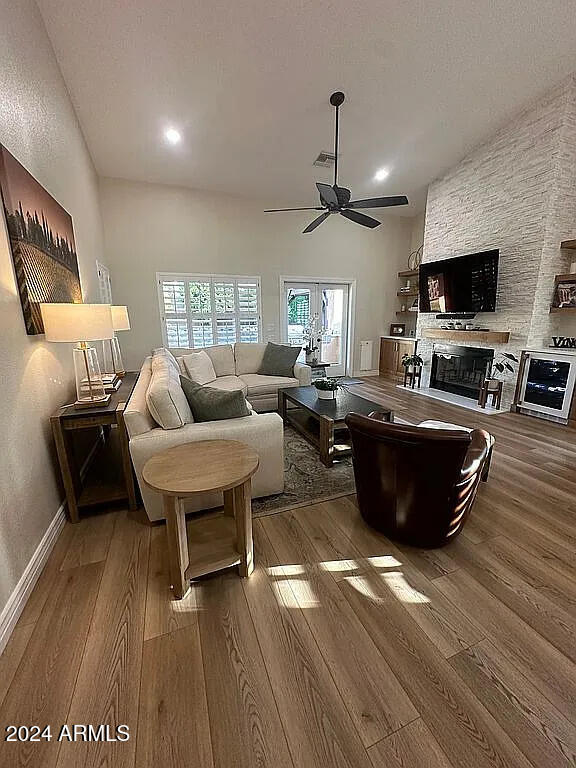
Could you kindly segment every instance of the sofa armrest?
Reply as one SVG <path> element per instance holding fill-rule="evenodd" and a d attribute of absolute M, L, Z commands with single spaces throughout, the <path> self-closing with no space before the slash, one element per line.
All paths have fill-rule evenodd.
<path fill-rule="evenodd" d="M 191 423 L 173 430 L 154 429 L 132 438 L 129 443 L 130 452 L 148 518 L 153 521 L 164 518 L 161 495 L 151 489 L 143 482 L 142 473 L 147 460 L 162 451 L 185 443 L 220 439 L 237 440 L 254 449 L 260 457 L 260 464 L 252 480 L 252 497 L 265 496 L 282 492 L 284 479 L 283 440 L 283 421 L 277 413 L 265 413 L 240 418 L 198 423 Z M 188 510 L 209 509 L 222 504 L 222 493 L 206 493 L 192 497 L 187 503 Z"/>
<path fill-rule="evenodd" d="M 311 383 L 311 378 L 312 370 L 310 366 L 306 364 L 300 363 L 296 363 L 294 366 L 294 377 L 298 379 L 300 386 L 309 386 Z"/>

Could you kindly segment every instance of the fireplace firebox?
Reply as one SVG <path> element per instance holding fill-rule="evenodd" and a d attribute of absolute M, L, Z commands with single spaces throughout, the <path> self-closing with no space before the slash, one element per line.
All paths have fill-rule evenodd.
<path fill-rule="evenodd" d="M 479 395 L 481 384 L 486 374 L 488 366 L 492 364 L 494 356 L 494 350 L 490 349 L 451 345 L 435 344 L 433 349 L 430 387 L 477 400 Z"/>

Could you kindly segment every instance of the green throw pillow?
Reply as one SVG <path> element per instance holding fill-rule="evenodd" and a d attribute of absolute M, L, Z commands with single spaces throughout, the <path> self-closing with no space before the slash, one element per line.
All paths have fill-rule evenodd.
<path fill-rule="evenodd" d="M 242 390 L 230 391 L 225 391 L 206 386 L 202 386 L 181 375 L 180 382 L 191 409 L 195 422 L 203 422 L 244 417 L 251 415 Z"/>
<path fill-rule="evenodd" d="M 262 363 L 258 372 L 260 375 L 267 375 L 294 378 L 293 368 L 301 351 L 301 348 L 287 345 L 280 345 L 269 342 L 268 343 L 264 353 Z"/>

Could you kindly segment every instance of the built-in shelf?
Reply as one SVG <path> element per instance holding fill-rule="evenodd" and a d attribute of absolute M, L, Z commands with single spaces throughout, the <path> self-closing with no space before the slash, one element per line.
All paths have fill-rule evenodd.
<path fill-rule="evenodd" d="M 439 339 L 456 340 L 461 341 L 466 340 L 490 343 L 499 343 L 503 344 L 508 343 L 510 336 L 510 332 L 494 331 L 472 331 L 451 329 L 429 328 L 422 331 L 423 338 Z"/>
<path fill-rule="evenodd" d="M 576 314 L 576 307 L 551 307 L 550 309 L 550 313 L 567 314 Z"/>
<path fill-rule="evenodd" d="M 398 297 L 411 297 L 413 298 L 419 296 L 419 293 L 414 291 L 407 292 L 403 291 L 398 291 L 397 294 Z"/>
<path fill-rule="evenodd" d="M 563 249 L 572 250 L 576 250 L 576 240 L 567 240 L 561 242 L 560 247 Z"/>
<path fill-rule="evenodd" d="M 419 275 L 419 270 L 417 269 L 415 270 L 407 270 L 398 272 L 398 276 L 399 278 L 403 278 L 418 277 Z"/>

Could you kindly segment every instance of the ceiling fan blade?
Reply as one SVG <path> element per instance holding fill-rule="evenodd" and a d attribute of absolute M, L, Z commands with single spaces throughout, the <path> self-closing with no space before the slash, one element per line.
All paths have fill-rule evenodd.
<path fill-rule="evenodd" d="M 317 182 L 316 185 L 320 196 L 320 200 L 323 205 L 327 206 L 338 207 L 339 203 L 337 195 L 333 187 L 328 184 L 322 183 Z"/>
<path fill-rule="evenodd" d="M 303 231 L 303 233 L 310 233 L 322 223 L 330 214 L 329 212 L 325 212 L 312 221 Z"/>
<path fill-rule="evenodd" d="M 265 212 L 276 212 L 293 211 L 297 211 L 320 210 L 324 210 L 324 208 L 318 206 L 316 207 L 307 207 L 297 208 L 275 209 L 269 209 L 263 211 Z"/>
<path fill-rule="evenodd" d="M 378 208 L 405 205 L 409 204 L 408 198 L 403 195 L 396 196 L 373 198 L 349 202 L 347 205 L 348 208 L 356 209 L 361 208 Z"/>
<path fill-rule="evenodd" d="M 346 209 L 341 211 L 340 210 L 341 215 L 354 222 L 369 228 L 375 228 L 382 223 L 364 214 L 351 210 Z"/>
<path fill-rule="evenodd" d="M 338 201 L 339 206 L 344 206 L 348 204 L 350 200 L 351 195 L 351 191 L 349 189 L 337 186 L 334 187 L 334 188 Z"/>

